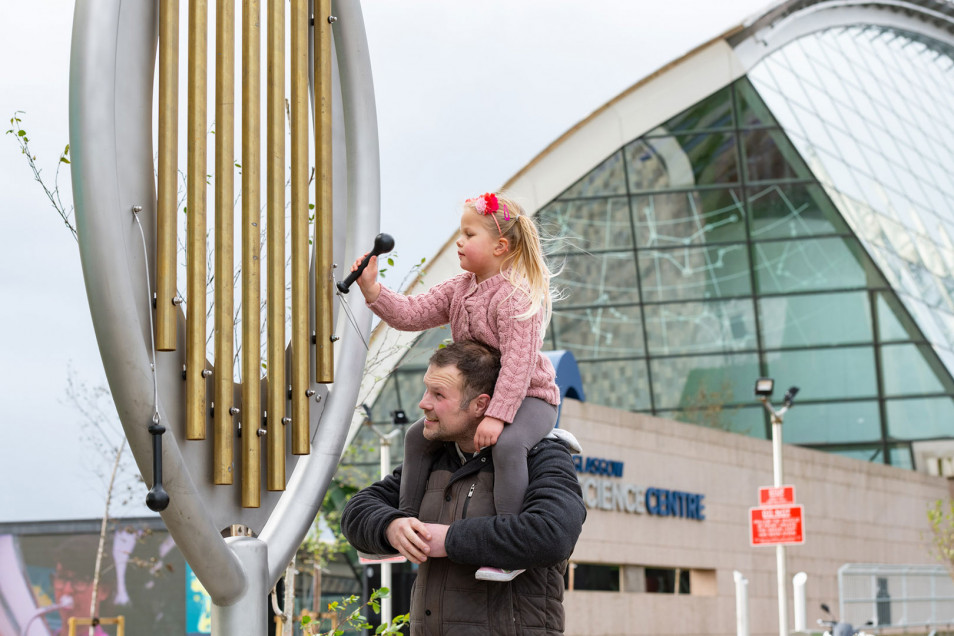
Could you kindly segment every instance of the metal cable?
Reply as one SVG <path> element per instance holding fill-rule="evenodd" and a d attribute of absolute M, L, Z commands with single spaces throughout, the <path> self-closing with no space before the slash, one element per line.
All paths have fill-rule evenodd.
<path fill-rule="evenodd" d="M 158 408 L 159 395 L 158 390 L 158 383 L 156 369 L 156 356 L 155 339 L 152 312 L 152 307 L 149 307 L 149 311 L 147 311 L 149 317 L 152 361 L 151 366 L 154 389 L 154 412 L 152 420 L 154 424 L 158 424 L 161 420 Z M 132 210 L 134 217 L 141 235 L 143 248 L 145 276 L 147 291 L 147 302 L 152 296 L 150 285 L 150 281 L 148 263 L 148 254 L 146 241 L 143 228 L 139 218 L 140 206 L 134 206 Z"/>

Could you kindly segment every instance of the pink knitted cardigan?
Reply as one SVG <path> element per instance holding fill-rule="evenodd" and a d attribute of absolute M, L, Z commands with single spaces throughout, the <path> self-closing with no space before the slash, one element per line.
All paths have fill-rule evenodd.
<path fill-rule="evenodd" d="M 372 311 L 393 328 L 404 331 L 421 331 L 449 323 L 453 341 L 473 339 L 498 349 L 501 354 L 501 369 L 490 404 L 485 414 L 510 423 L 525 397 L 536 397 L 555 405 L 559 404 L 560 396 L 552 363 L 540 351 L 543 341 L 542 312 L 528 319 L 516 320 L 526 303 L 519 293 L 511 295 L 514 286 L 500 273 L 477 284 L 474 273 L 464 272 L 419 295 L 405 296 L 382 286 L 378 299 L 368 305 Z"/>

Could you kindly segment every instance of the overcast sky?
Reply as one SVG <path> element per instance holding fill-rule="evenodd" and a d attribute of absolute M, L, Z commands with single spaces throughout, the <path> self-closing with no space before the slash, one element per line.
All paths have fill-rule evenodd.
<path fill-rule="evenodd" d="M 396 237 L 398 260 L 391 282 L 422 257 L 430 258 L 453 233 L 459 221 L 457 205 L 465 198 L 498 188 L 556 138 L 619 93 L 662 66 L 763 9 L 765 0 L 674 0 L 666 3 L 641 0 L 407 0 L 364 0 L 363 6 L 374 77 L 379 127 L 382 182 L 382 229 Z M 98 517 L 104 509 L 99 474 L 110 460 L 80 439 L 88 425 L 64 395 L 68 377 L 92 387 L 106 384 L 92 328 L 76 244 L 43 195 L 9 134 L 0 138 L 0 436 L 0 522 Z M 8 24 L 0 43 L 0 112 L 4 125 L 19 109 L 43 174 L 52 178 L 58 156 L 68 140 L 68 72 L 73 2 L 67 0 L 1 1 Z M 120 512 L 146 515 L 143 486 L 135 494 L 136 505 Z M 66 204 L 71 203 L 69 177 L 65 171 L 61 179 Z"/>

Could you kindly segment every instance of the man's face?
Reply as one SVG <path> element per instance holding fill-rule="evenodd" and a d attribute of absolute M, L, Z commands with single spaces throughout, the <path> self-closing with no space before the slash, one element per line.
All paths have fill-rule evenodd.
<path fill-rule="evenodd" d="M 457 442 L 464 452 L 474 452 L 474 435 L 485 406 L 481 397 L 474 398 L 465 408 L 461 408 L 463 397 L 463 376 L 455 366 L 441 367 L 430 365 L 424 376 L 425 393 L 418 405 L 424 411 L 425 423 L 424 437 L 429 440 L 438 441 Z"/>

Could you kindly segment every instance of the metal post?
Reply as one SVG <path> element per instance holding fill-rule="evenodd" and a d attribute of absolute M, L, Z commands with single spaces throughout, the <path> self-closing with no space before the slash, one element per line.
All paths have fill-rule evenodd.
<path fill-rule="evenodd" d="M 390 592 L 392 584 L 392 565 L 388 562 L 381 562 L 381 587 L 389 589 L 389 594 L 381 600 L 380 620 L 382 625 L 390 624 L 392 616 L 392 598 Z M 390 455 L 391 439 L 397 431 L 397 429 L 386 435 L 380 437 L 380 464 L 381 478 L 383 479 L 391 472 L 390 463 Z"/>
<path fill-rule="evenodd" d="M 807 574 L 804 572 L 798 572 L 793 578 L 793 595 L 794 593 L 793 606 L 794 629 L 797 633 L 806 631 L 806 588 Z"/>
<path fill-rule="evenodd" d="M 786 636 L 788 623 L 786 582 L 787 580 L 786 553 L 784 545 L 776 545 L 779 622 L 779 636 Z M 782 415 L 774 411 L 771 416 L 772 427 L 774 487 L 779 487 L 783 485 L 782 431 Z"/>
<path fill-rule="evenodd" d="M 256 537 L 226 537 L 227 543 L 242 565 L 246 575 L 246 586 L 243 593 L 234 603 L 224 606 L 212 602 L 211 617 L 215 634 L 266 634 L 268 628 L 267 611 L 267 603 L 269 590 L 266 586 L 267 576 L 267 544 Z"/>
<path fill-rule="evenodd" d="M 385 478 L 391 473 L 390 454 L 391 440 L 403 430 L 399 428 L 395 428 L 386 434 L 381 433 L 378 429 L 371 424 L 370 414 L 368 410 L 368 418 L 367 422 L 372 431 L 376 434 L 380 442 L 380 467 L 381 479 Z M 389 589 L 389 594 L 381 600 L 380 620 L 382 625 L 389 624 L 392 618 L 392 564 L 386 561 L 381 563 L 381 587 Z M 395 423 L 407 423 L 403 411 L 397 411 L 401 416 L 395 415 Z"/>
<path fill-rule="evenodd" d="M 748 583 L 747 579 L 738 571 L 734 571 L 733 575 L 735 583 L 736 601 L 736 614 L 737 636 L 749 636 L 748 605 L 747 587 Z"/>

